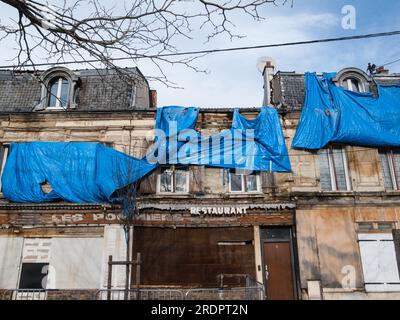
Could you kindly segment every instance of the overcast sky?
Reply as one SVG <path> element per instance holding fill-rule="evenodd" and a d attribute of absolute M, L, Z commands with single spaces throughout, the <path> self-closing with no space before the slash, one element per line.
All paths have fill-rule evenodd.
<path fill-rule="evenodd" d="M 201 68 L 209 70 L 208 74 L 197 73 L 183 67 L 167 67 L 166 72 L 170 80 L 176 83 L 185 89 L 170 89 L 157 82 L 151 83 L 151 87 L 158 90 L 158 105 L 176 105 L 206 107 L 259 107 L 263 99 L 262 76 L 256 68 L 257 59 L 262 56 L 272 56 L 277 64 L 277 70 L 302 72 L 309 71 L 327 72 L 336 71 L 349 66 L 354 66 L 365 70 L 368 62 L 372 62 L 378 65 L 400 58 L 399 36 L 310 45 L 210 54 L 197 61 L 197 65 Z M 267 44 L 360 34 L 400 30 L 400 1 L 392 0 L 368 1 L 334 0 L 294 0 L 293 8 L 288 4 L 282 7 L 266 6 L 261 13 L 266 19 L 261 22 L 255 22 L 250 18 L 242 15 L 236 20 L 237 32 L 247 37 L 232 42 L 225 37 L 219 37 L 205 46 L 201 38 L 181 44 L 182 50 L 189 50 Z M 356 10 L 356 30 L 346 30 L 342 28 L 341 21 L 343 16 L 341 12 L 344 5 L 353 5 Z M 0 65 L 8 64 L 12 54 L 12 45 L 0 41 Z M 5 4 L 0 4 L 1 20 L 7 19 L 12 13 L 12 8 L 7 8 Z M 150 66 L 145 62 L 141 62 L 138 66 L 144 74 L 152 72 Z M 400 63 L 388 66 L 391 72 L 400 72 Z"/>

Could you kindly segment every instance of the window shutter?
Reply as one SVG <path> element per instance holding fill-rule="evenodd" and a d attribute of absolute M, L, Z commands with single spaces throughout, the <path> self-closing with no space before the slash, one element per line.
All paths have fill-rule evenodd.
<path fill-rule="evenodd" d="M 262 192 L 265 193 L 269 193 L 274 192 L 277 186 L 276 186 L 274 173 L 272 172 L 261 172 L 261 182 Z"/>
<path fill-rule="evenodd" d="M 204 193 L 203 184 L 203 178 L 205 173 L 204 170 L 205 170 L 204 166 L 190 166 L 189 169 L 189 192 L 193 194 L 202 194 Z"/>
<path fill-rule="evenodd" d="M 378 241 L 374 240 L 360 240 L 359 243 L 361 256 L 363 273 L 364 277 L 364 283 L 366 284 L 366 288 L 370 284 L 383 284 L 384 282 L 382 277 L 382 273 L 380 272 L 379 263 L 379 245 Z"/>
<path fill-rule="evenodd" d="M 389 162 L 388 157 L 385 150 L 380 150 L 379 155 L 380 155 L 381 165 L 382 174 L 384 179 L 384 185 L 386 190 L 393 190 L 393 185 L 390 170 Z"/>
<path fill-rule="evenodd" d="M 139 194 L 152 194 L 156 193 L 157 185 L 157 178 L 158 170 L 154 170 L 148 174 L 144 177 L 142 179 L 139 184 L 139 189 L 138 187 Z"/>
<path fill-rule="evenodd" d="M 394 168 L 394 172 L 396 179 L 396 180 L 399 185 L 400 179 L 400 151 L 399 149 L 395 149 L 394 151 L 393 149 L 393 156 Z"/>
<path fill-rule="evenodd" d="M 112 255 L 114 261 L 126 261 L 126 245 L 125 234 L 123 226 L 117 225 L 111 225 L 105 226 L 104 233 L 104 252 L 103 256 L 102 277 L 102 284 L 103 288 L 107 288 L 108 280 L 108 263 L 109 255 Z M 114 265 L 112 268 L 112 289 L 125 288 L 125 272 L 126 270 L 124 265 Z"/>
<path fill-rule="evenodd" d="M 326 149 L 322 149 L 324 150 L 320 150 L 319 154 L 320 172 L 320 179 L 321 189 L 324 191 L 331 191 L 332 189 L 332 185 L 330 173 L 329 163 L 328 158 L 328 154 Z"/>
<path fill-rule="evenodd" d="M 366 291 L 372 292 L 397 291 L 400 289 L 400 281 L 397 263 L 395 253 L 395 249 L 392 234 L 359 234 L 359 242 L 365 286 Z"/>
<path fill-rule="evenodd" d="M 400 277 L 400 229 L 394 229 L 393 232 L 393 237 L 394 245 L 396 253 L 397 262 L 399 274 Z"/>
<path fill-rule="evenodd" d="M 346 151 L 342 148 L 332 148 L 335 168 L 338 190 L 347 190 L 347 186 L 345 168 L 345 164 L 343 154 Z"/>

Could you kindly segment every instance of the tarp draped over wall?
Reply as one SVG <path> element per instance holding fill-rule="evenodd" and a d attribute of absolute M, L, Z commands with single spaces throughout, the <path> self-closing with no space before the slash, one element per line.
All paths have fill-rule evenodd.
<path fill-rule="evenodd" d="M 44 202 L 62 199 L 66 201 L 77 203 L 96 203 L 109 202 L 114 191 L 132 183 L 156 167 L 144 160 L 134 158 L 98 143 L 74 142 L 67 143 L 59 142 L 32 142 L 28 143 L 11 143 L 9 154 L 2 177 L 2 192 L 7 199 L 16 202 Z M 46 194 L 42 189 L 42 185 L 45 181 L 51 185 L 52 191 Z"/>
<path fill-rule="evenodd" d="M 113 201 L 116 190 L 139 180 L 163 162 L 152 162 L 148 156 L 140 159 L 122 153 L 98 143 L 74 142 L 32 142 L 28 143 L 12 143 L 2 177 L 2 192 L 7 199 L 14 202 L 42 202 L 60 200 L 77 203 L 100 203 Z M 187 108 L 172 106 L 158 109 L 156 120 L 156 137 L 152 152 L 157 155 L 161 152 L 170 152 L 165 163 L 171 164 L 175 163 L 213 166 L 225 168 L 238 168 L 261 171 L 290 171 L 291 167 L 279 118 L 275 109 L 263 106 L 256 119 L 250 120 L 240 115 L 239 110 L 234 110 L 232 128 L 210 137 L 203 137 L 194 130 L 199 111 L 196 107 Z M 41 187 L 48 182 L 53 190 L 46 194 Z M 234 159 L 228 163 L 226 159 Z M 177 143 L 172 143 L 175 138 Z M 213 141 L 219 141 L 216 145 Z M 163 132 L 163 136 L 158 132 Z"/>
<path fill-rule="evenodd" d="M 292 144 L 293 148 L 310 149 L 319 149 L 332 142 L 371 147 L 395 147 L 400 146 L 400 85 L 384 86 L 378 86 L 378 97 L 374 97 L 372 93 L 360 93 L 349 91 L 335 85 L 332 80 L 334 73 L 326 73 L 320 78 L 314 73 L 305 73 L 306 87 L 306 96 L 299 124 Z"/>
<path fill-rule="evenodd" d="M 259 114 L 255 119 L 249 120 L 239 113 L 239 109 L 234 110 L 231 128 L 214 135 L 207 137 L 198 137 L 198 139 L 191 139 L 180 147 L 178 151 L 177 163 L 188 164 L 196 164 L 227 168 L 236 168 L 259 171 L 286 172 L 290 172 L 291 168 L 289 158 L 281 125 L 278 115 L 275 109 L 270 107 L 262 107 Z"/>

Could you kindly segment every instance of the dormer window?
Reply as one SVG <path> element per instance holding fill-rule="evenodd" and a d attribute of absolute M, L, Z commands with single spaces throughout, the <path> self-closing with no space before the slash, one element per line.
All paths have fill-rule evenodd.
<path fill-rule="evenodd" d="M 370 92 L 370 87 L 371 79 L 366 73 L 361 70 L 357 68 L 346 68 L 337 73 L 337 74 L 332 80 L 338 86 L 340 86 L 347 90 L 355 92 Z"/>
<path fill-rule="evenodd" d="M 66 78 L 62 77 L 55 77 L 49 82 L 48 93 L 48 100 L 47 107 L 50 108 L 64 109 L 67 108 L 68 104 L 70 88 L 70 82 Z"/>
<path fill-rule="evenodd" d="M 55 67 L 43 72 L 40 76 L 40 80 L 42 85 L 40 102 L 35 107 L 34 111 L 55 110 L 62 110 L 73 109 L 77 107 L 77 102 L 76 102 L 79 89 L 79 79 L 76 73 L 64 67 Z"/>

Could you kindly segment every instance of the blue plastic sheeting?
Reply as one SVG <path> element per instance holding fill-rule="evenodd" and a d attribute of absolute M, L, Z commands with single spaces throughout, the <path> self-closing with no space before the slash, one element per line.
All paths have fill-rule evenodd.
<path fill-rule="evenodd" d="M 153 146 L 156 150 L 157 162 L 162 164 L 171 163 L 177 164 L 175 159 L 179 149 L 186 140 L 182 141 L 180 138 L 178 141 L 178 136 L 188 130 L 193 132 L 198 118 L 199 109 L 195 107 L 169 106 L 166 106 L 161 108 L 158 108 L 156 116 L 155 145 Z"/>
<path fill-rule="evenodd" d="M 374 97 L 372 93 L 360 93 L 349 91 L 335 85 L 332 81 L 334 73 L 324 74 L 320 80 L 315 73 L 305 73 L 306 85 L 306 96 L 298 128 L 291 147 L 305 149 L 319 149 L 332 142 L 371 147 L 400 147 L 400 86 L 378 86 L 378 97 Z"/>
<path fill-rule="evenodd" d="M 145 160 L 137 159 L 97 143 L 84 143 L 73 142 L 69 143 L 53 142 L 33 142 L 29 143 L 13 143 L 10 147 L 10 152 L 4 170 L 2 178 L 2 192 L 7 199 L 16 202 L 44 202 L 58 200 L 63 200 L 76 203 L 99 203 L 112 201 L 112 196 L 115 191 L 134 182 L 155 168 L 155 165 L 150 164 Z M 42 190 L 42 185 L 45 181 L 51 185 L 52 191 L 46 194 Z"/>
<path fill-rule="evenodd" d="M 137 159 L 97 143 L 73 142 L 36 142 L 11 144 L 10 153 L 5 166 L 2 178 L 2 190 L 5 197 L 12 202 L 43 202 L 61 200 L 77 203 L 96 203 L 117 201 L 116 191 L 142 178 L 160 164 L 186 164 L 203 165 L 227 168 L 237 168 L 260 171 L 290 171 L 291 169 L 284 137 L 278 115 L 275 109 L 263 106 L 256 119 L 250 120 L 240 115 L 239 110 L 235 109 L 231 128 L 209 137 L 203 137 L 194 130 L 199 111 L 196 107 L 186 108 L 175 106 L 158 109 L 156 120 L 156 140 L 146 158 Z M 42 185 L 47 182 L 51 185 L 52 191 L 46 194 L 42 189 Z M 170 156 L 165 156 L 166 151 Z M 153 158 L 148 156 L 153 154 Z"/>
<path fill-rule="evenodd" d="M 246 118 L 239 113 L 239 109 L 235 109 L 233 114 L 232 127 L 217 134 L 209 137 L 197 137 L 193 135 L 178 149 L 177 163 L 186 164 L 195 164 L 226 168 L 236 168 L 259 171 L 288 172 L 292 171 L 279 117 L 275 109 L 270 107 L 262 107 L 258 116 L 254 119 L 250 120 Z"/>

